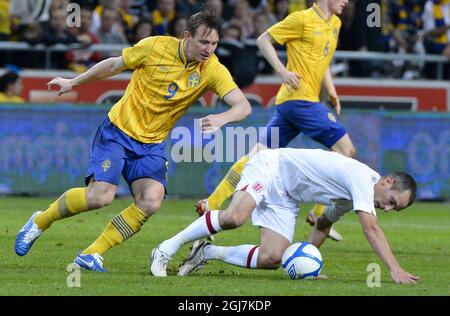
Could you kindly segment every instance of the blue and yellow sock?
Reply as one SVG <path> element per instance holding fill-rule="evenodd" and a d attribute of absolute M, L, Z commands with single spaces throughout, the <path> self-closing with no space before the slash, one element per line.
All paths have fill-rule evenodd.
<path fill-rule="evenodd" d="M 319 217 L 323 214 L 325 210 L 325 206 L 320 204 L 315 204 L 312 210 L 314 214 L 317 217 Z"/>

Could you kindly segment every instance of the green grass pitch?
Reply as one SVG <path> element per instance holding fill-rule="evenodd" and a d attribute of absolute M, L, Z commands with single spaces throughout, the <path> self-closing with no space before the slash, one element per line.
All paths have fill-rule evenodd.
<path fill-rule="evenodd" d="M 80 287 L 68 287 L 66 281 L 69 275 L 66 269 L 78 252 L 88 246 L 101 232 L 111 217 L 130 204 L 130 199 L 118 199 L 109 207 L 76 216 L 56 223 L 37 240 L 26 257 L 18 257 L 14 252 L 15 236 L 34 210 L 43 209 L 54 199 L 50 198 L 11 198 L 1 197 L 0 202 L 0 295 L 128 295 L 179 296 L 189 295 L 246 296 L 373 295 L 450 295 L 450 208 L 448 203 L 418 203 L 403 212 L 386 214 L 378 212 L 379 222 L 386 234 L 395 255 L 405 269 L 413 274 L 420 276 L 419 283 L 411 285 L 397 285 L 392 282 L 388 271 L 371 249 L 362 232 L 357 217 L 353 214 L 348 214 L 335 226 L 344 236 L 344 242 L 327 241 L 320 250 L 324 259 L 324 272 L 330 279 L 317 281 L 291 281 L 282 270 L 251 270 L 232 266 L 216 261 L 210 261 L 203 270 L 184 278 L 176 276 L 177 267 L 189 251 L 189 245 L 184 246 L 170 262 L 167 278 L 156 278 L 149 275 L 149 253 L 155 245 L 179 231 L 197 218 L 193 210 L 194 200 L 166 200 L 161 210 L 145 224 L 141 232 L 123 244 L 105 254 L 105 266 L 110 272 L 103 274 L 81 271 Z M 257 243 L 259 238 L 258 229 L 247 223 L 243 228 L 218 234 L 214 243 L 221 245 L 236 245 L 244 243 Z M 297 224 L 295 241 L 307 240 L 310 228 L 304 221 L 305 214 L 311 205 L 303 205 Z M 368 276 L 367 267 L 369 263 L 381 264 L 381 287 L 368 287 L 366 281 Z"/>

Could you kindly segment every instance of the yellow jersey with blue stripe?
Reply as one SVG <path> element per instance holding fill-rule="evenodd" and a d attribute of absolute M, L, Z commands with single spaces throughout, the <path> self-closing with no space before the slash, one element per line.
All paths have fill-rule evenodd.
<path fill-rule="evenodd" d="M 217 56 L 213 55 L 204 63 L 196 62 L 188 63 L 184 51 L 184 41 L 171 36 L 156 36 L 144 39 L 131 47 L 124 49 L 122 53 L 123 62 L 129 68 L 134 70 L 130 81 L 122 98 L 113 106 L 108 115 L 111 122 L 129 136 L 143 143 L 159 143 L 163 141 L 181 116 L 186 112 L 190 105 L 207 91 L 212 90 L 221 98 L 237 87 L 228 70 L 218 60 Z"/>
<path fill-rule="evenodd" d="M 273 37 L 275 41 L 287 47 L 287 69 L 300 75 L 300 87 L 296 90 L 288 89 L 285 84 L 282 84 L 277 95 L 275 103 L 280 104 L 289 100 L 300 100 L 314 102 L 319 102 L 319 97 L 322 81 L 325 73 L 330 63 L 337 46 L 337 42 L 341 23 L 340 19 L 334 14 L 328 20 L 318 6 L 315 3 L 312 7 L 306 10 L 295 12 L 289 15 L 283 20 L 268 29 L 268 33 Z"/>

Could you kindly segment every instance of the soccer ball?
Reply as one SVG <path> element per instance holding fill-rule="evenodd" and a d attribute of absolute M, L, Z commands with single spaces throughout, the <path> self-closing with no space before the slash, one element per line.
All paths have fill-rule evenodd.
<path fill-rule="evenodd" d="M 291 279 L 311 279 L 318 276 L 322 269 L 322 257 L 320 251 L 313 245 L 307 242 L 297 242 L 288 247 L 285 251 L 282 257 L 282 266 L 285 271 Z"/>

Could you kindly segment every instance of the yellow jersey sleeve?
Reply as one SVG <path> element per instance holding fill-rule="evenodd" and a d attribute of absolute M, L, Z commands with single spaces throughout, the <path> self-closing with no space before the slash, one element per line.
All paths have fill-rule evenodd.
<path fill-rule="evenodd" d="M 286 17 L 285 19 L 277 23 L 268 29 L 267 31 L 279 44 L 283 45 L 287 42 L 301 37 L 303 32 L 305 18 L 303 12 L 294 12 Z"/>
<path fill-rule="evenodd" d="M 212 64 L 210 69 L 208 69 L 210 76 L 208 84 L 208 88 L 212 90 L 222 99 L 227 94 L 234 89 L 238 87 L 237 86 L 228 70 L 224 65 L 217 61 Z"/>
<path fill-rule="evenodd" d="M 143 39 L 134 45 L 134 46 L 123 49 L 122 54 L 122 58 L 125 65 L 126 66 L 131 69 L 136 69 L 143 65 L 148 57 L 149 57 L 154 45 L 156 41 L 154 37 L 148 37 Z"/>

